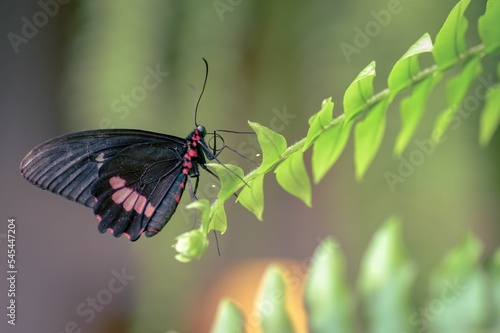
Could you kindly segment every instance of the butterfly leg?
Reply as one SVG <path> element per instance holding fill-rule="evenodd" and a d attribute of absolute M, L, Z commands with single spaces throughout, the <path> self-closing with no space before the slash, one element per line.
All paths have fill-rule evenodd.
<path fill-rule="evenodd" d="M 192 177 L 190 177 L 189 180 L 189 191 L 190 197 L 192 202 L 199 200 L 198 199 L 196 196 L 197 191 L 198 189 L 199 181 L 199 177 L 195 177 L 196 181 L 195 182 L 194 190 L 193 188 L 191 180 Z"/>

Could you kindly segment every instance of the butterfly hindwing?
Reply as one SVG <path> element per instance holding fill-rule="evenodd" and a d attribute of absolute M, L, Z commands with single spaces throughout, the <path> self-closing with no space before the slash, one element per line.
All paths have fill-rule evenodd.
<path fill-rule="evenodd" d="M 183 164 L 183 156 L 187 148 L 156 143 L 146 143 L 131 146 L 121 151 L 102 165 L 99 171 L 99 177 L 91 191 L 96 201 L 94 212 L 100 221 L 98 229 L 102 232 L 109 230 L 117 237 L 123 234 L 135 241 L 145 230 L 147 236 L 151 236 L 159 232 L 168 221 L 175 211 L 182 195 L 188 175 L 182 172 Z"/>

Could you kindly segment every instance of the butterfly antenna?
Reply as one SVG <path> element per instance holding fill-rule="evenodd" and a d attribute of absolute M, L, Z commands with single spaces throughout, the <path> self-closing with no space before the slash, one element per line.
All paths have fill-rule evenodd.
<path fill-rule="evenodd" d="M 221 129 L 213 131 L 216 132 L 220 132 L 236 134 L 242 134 L 253 135 L 257 134 L 255 132 L 243 131 L 238 131 L 228 130 Z"/>
<path fill-rule="evenodd" d="M 258 163 L 249 158 L 245 156 L 236 150 L 232 148 L 229 146 L 225 145 L 224 148 L 229 150 L 238 155 L 242 158 L 255 165 Z"/>
<path fill-rule="evenodd" d="M 194 115 L 195 122 L 195 126 L 198 126 L 197 119 L 197 113 L 199 104 L 205 90 L 206 85 L 208 77 L 209 68 L 207 60 L 204 58 L 202 58 L 205 64 L 206 70 L 206 72 L 203 85 L 202 90 L 199 97 L 198 98 L 195 108 Z"/>

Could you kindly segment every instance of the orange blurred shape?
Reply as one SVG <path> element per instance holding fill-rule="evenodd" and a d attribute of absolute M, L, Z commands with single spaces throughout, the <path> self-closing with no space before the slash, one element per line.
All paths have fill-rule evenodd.
<path fill-rule="evenodd" d="M 302 299 L 303 287 L 307 272 L 307 266 L 301 262 L 280 258 L 274 259 L 262 259 L 249 261 L 232 266 L 218 274 L 213 282 L 209 283 L 210 289 L 205 291 L 198 299 L 200 300 L 194 308 L 196 314 L 192 317 L 198 319 L 192 321 L 189 333 L 209 332 L 215 318 L 217 308 L 221 299 L 228 298 L 235 302 L 245 315 L 245 333 L 262 333 L 259 324 L 260 311 L 256 305 L 256 301 L 259 296 L 262 280 L 265 270 L 272 264 L 277 264 L 281 269 L 286 287 L 285 300 L 288 313 L 294 328 L 294 332 L 301 333 L 307 333 L 306 315 Z"/>

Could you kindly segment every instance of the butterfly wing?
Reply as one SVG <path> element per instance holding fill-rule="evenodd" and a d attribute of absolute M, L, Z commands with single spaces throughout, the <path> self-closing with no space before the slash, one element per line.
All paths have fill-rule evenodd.
<path fill-rule="evenodd" d="M 151 228 L 147 229 L 150 236 L 154 229 L 159 231 L 166 221 L 159 222 L 163 216 L 171 216 L 177 205 L 174 196 L 175 208 L 169 201 L 174 195 L 181 195 L 187 176 L 182 173 L 182 157 L 186 147 L 186 139 L 145 131 L 112 129 L 110 130 L 94 130 L 67 134 L 50 140 L 38 146 L 28 153 L 21 163 L 21 172 L 26 179 L 36 186 L 92 208 L 101 219 L 100 230 L 111 228 L 116 236 L 128 231 L 132 239 L 139 236 L 136 230 L 143 231 L 148 222 L 154 222 Z M 109 181 L 118 177 L 125 181 L 125 187 L 133 189 L 131 195 L 141 195 L 134 207 L 140 208 L 144 197 L 148 200 L 138 218 L 129 212 L 123 213 L 124 205 L 114 203 L 113 196 L 114 191 L 124 194 L 124 189 Z M 122 202 L 129 204 L 133 201 L 127 198 Z M 166 158 L 169 162 L 160 162 L 162 158 Z M 140 157 L 130 158 L 136 153 Z M 149 166 L 152 161 L 156 166 Z M 162 172 L 159 167 L 166 167 Z M 159 160 L 154 161 L 155 154 Z M 123 214 L 129 214 L 128 219 Z M 116 190 L 111 185 L 117 186 Z"/>
<path fill-rule="evenodd" d="M 91 191 L 96 201 L 94 212 L 100 221 L 99 228 L 100 232 L 112 231 L 115 238 L 123 234 L 133 241 L 137 239 L 145 230 L 147 237 L 152 236 L 159 232 L 170 219 L 177 207 L 185 187 L 187 176 L 183 171 L 183 158 L 186 148 L 158 143 L 145 143 L 131 146 L 120 152 L 105 163 L 99 171 L 99 177 Z"/>

